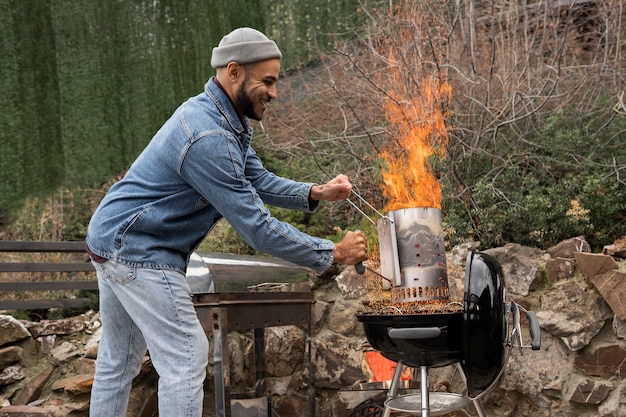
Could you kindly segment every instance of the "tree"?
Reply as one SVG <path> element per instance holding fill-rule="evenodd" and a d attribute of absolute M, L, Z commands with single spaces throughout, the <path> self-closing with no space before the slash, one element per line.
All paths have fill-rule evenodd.
<path fill-rule="evenodd" d="M 350 41 L 337 41 L 335 52 L 289 78 L 289 98 L 264 124 L 273 139 L 266 138 L 264 144 L 282 152 L 320 175 L 349 172 L 363 195 L 379 208 L 389 203 L 381 188 L 386 163 L 380 157 L 386 149 L 392 149 L 398 139 L 398 126 L 385 110 L 390 102 L 411 103 L 423 101 L 424 87 L 434 80 L 439 87 L 449 85 L 453 88 L 449 99 L 442 95 L 437 100 L 449 129 L 449 141 L 433 141 L 433 146 L 445 146 L 446 160 L 437 151 L 429 161 L 443 188 L 443 208 L 451 242 L 471 238 L 492 246 L 510 241 L 547 247 L 574 233 L 589 233 L 588 239 L 597 245 L 626 233 L 624 181 L 626 154 L 623 144 L 626 130 L 624 41 L 626 33 L 621 23 L 626 15 L 623 2 L 564 1 L 542 2 L 511 2 L 459 0 L 452 2 L 429 2 L 409 0 L 397 2 L 362 2 L 358 13 L 365 15 L 367 24 L 355 29 Z M 414 130 L 425 122 L 418 117 L 405 118 Z M 589 213 L 583 217 L 571 215 L 582 211 Z"/>

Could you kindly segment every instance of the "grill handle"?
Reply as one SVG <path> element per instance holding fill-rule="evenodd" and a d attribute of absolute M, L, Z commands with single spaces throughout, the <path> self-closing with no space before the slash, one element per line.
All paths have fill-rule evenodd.
<path fill-rule="evenodd" d="M 410 340 L 419 339 L 427 339 L 439 337 L 442 333 L 441 328 L 437 327 L 419 327 L 417 328 L 389 328 L 388 333 L 389 337 L 393 339 L 406 339 Z"/>
<path fill-rule="evenodd" d="M 529 347 L 524 345 L 522 338 L 520 320 L 520 311 L 526 315 L 529 323 L 529 331 L 531 338 L 531 346 L 532 350 L 540 350 L 541 342 L 541 337 L 540 328 L 536 314 L 532 311 L 527 310 L 523 307 L 512 301 L 511 306 L 511 310 L 513 317 L 513 321 L 514 333 L 516 333 L 519 340 L 519 347 Z"/>
<path fill-rule="evenodd" d="M 541 339 L 539 323 L 535 313 L 532 311 L 524 311 L 529 321 L 529 327 L 531 338 L 531 344 L 532 350 L 539 350 L 541 345 Z"/>

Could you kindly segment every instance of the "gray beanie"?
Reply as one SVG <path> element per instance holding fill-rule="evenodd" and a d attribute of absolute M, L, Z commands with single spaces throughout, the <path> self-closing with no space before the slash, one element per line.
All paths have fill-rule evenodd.
<path fill-rule="evenodd" d="M 231 33 L 224 36 L 217 47 L 213 48 L 211 62 L 212 68 L 218 68 L 227 66 L 229 62 L 235 61 L 240 64 L 246 64 L 271 59 L 279 59 L 283 56 L 275 43 L 262 33 L 252 28 L 244 27 L 233 30 Z"/>

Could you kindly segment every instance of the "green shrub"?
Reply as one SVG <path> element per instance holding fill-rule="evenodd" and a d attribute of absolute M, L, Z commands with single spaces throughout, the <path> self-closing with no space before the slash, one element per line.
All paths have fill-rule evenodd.
<path fill-rule="evenodd" d="M 596 250 L 626 234 L 626 187 L 618 169 L 626 164 L 626 148 L 620 139 L 626 130 L 626 117 L 602 117 L 591 112 L 585 114 L 561 111 L 550 117 L 542 130 L 534 137 L 519 141 L 501 139 L 497 144 L 497 159 L 485 152 L 461 158 L 455 162 L 458 167 L 466 165 L 464 183 L 470 185 L 461 198 L 447 198 L 444 202 L 445 219 L 451 244 L 467 239 L 481 240 L 483 247 L 494 247 L 510 242 L 545 248 L 571 237 L 583 235 Z M 447 180 L 444 186 L 446 196 L 454 196 L 455 184 Z M 494 160 L 507 162 L 495 169 Z"/>

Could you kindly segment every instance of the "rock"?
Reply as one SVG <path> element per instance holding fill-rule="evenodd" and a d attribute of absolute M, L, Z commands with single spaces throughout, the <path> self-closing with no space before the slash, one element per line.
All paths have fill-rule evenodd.
<path fill-rule="evenodd" d="M 625 410 L 626 410 L 626 386 L 622 386 L 619 392 L 618 401 L 618 406 L 614 409 Z"/>
<path fill-rule="evenodd" d="M 597 415 L 600 416 L 626 417 L 626 385 L 622 384 L 622 387 L 613 390 L 609 397 L 599 405 Z"/>
<path fill-rule="evenodd" d="M 504 271 L 508 299 L 537 312 L 542 340 L 540 351 L 513 347 L 499 386 L 481 398 L 488 416 L 577 417 L 584 414 L 602 417 L 626 417 L 626 382 L 624 378 L 626 358 L 626 321 L 615 314 L 620 288 L 611 288 L 605 275 L 613 272 L 626 273 L 626 263 L 611 256 L 576 251 L 575 239 L 552 253 L 567 256 L 553 258 L 542 250 L 514 245 L 485 250 L 500 262 Z M 341 393 L 354 384 L 369 380 L 363 363 L 365 335 L 355 315 L 369 294 L 363 295 L 362 278 L 354 273 L 354 268 L 337 269 L 316 281 L 312 314 L 312 368 L 307 361 L 308 335 L 306 326 L 284 326 L 265 328 L 266 380 L 273 408 L 280 415 L 303 415 L 309 407 L 309 382 L 314 383 L 316 415 L 351 416 L 361 401 L 354 398 L 349 407 Z M 86 417 L 101 328 L 98 314 L 93 313 L 57 323 L 28 324 L 37 337 L 31 337 L 26 326 L 10 317 L 6 319 L 22 331 L 20 335 L 0 347 L 9 366 L 19 354 L 17 347 L 23 349 L 23 357 L 3 375 L 5 385 L 1 386 L 0 407 L 34 406 L 40 415 Z M 236 394 L 249 393 L 254 386 L 252 330 L 229 332 L 231 393 Z M 145 356 L 139 376 L 133 382 L 127 417 L 143 417 L 156 414 L 158 376 L 149 357 Z M 462 293 L 467 252 L 478 247 L 467 244 L 448 253 L 448 276 L 451 293 Z M 465 388 L 455 365 L 430 369 L 429 378 L 433 388 L 449 382 L 450 392 L 463 393 Z M 213 356 L 209 355 L 209 379 L 205 414 L 215 412 L 212 392 Z M 476 415 L 472 405 L 456 412 L 457 417 Z M 524 342 L 529 343 L 527 324 L 522 314 Z M 87 323 L 81 332 L 70 333 L 82 323 Z M 582 274 L 571 274 L 574 264 Z M 11 333 L 0 327 L 0 337 Z M 541 277 L 545 266 L 549 282 Z M 418 380 L 419 370 L 409 369 Z M 207 335 L 212 344 L 213 333 L 209 331 Z M 29 414 L 9 414 L 16 417 Z"/>
<path fill-rule="evenodd" d="M 78 375 L 62 379 L 57 381 L 52 384 L 51 389 L 54 391 L 62 390 L 69 393 L 73 395 L 78 395 L 91 392 L 91 386 L 92 388 L 94 377 L 90 374 L 88 375 Z"/>
<path fill-rule="evenodd" d="M 306 336 L 303 330 L 296 326 L 281 326 L 279 327 L 270 327 L 265 329 L 265 350 L 266 370 L 268 375 L 277 377 L 288 376 L 294 373 L 297 367 L 304 362 L 306 343 Z"/>
<path fill-rule="evenodd" d="M 333 389 L 337 389 L 354 384 L 357 381 L 363 380 L 364 376 L 361 366 L 362 358 L 362 340 L 346 338 L 342 336 L 324 329 L 318 334 L 314 340 L 314 348 L 313 363 L 315 370 L 315 380 L 316 386 Z"/>
<path fill-rule="evenodd" d="M 39 342 L 41 353 L 48 355 L 51 353 L 53 348 L 56 341 L 56 335 L 48 335 L 46 336 L 42 336 L 35 339 Z"/>
<path fill-rule="evenodd" d="M 574 254 L 577 252 L 591 252 L 590 246 L 585 240 L 584 236 L 580 236 L 572 238 L 563 241 L 545 251 L 553 258 L 574 258 Z"/>
<path fill-rule="evenodd" d="M 74 374 L 95 374 L 95 368 L 96 360 L 90 359 L 83 357 L 77 357 L 73 359 L 70 362 L 73 375 Z M 67 364 L 62 364 L 63 368 Z"/>
<path fill-rule="evenodd" d="M 62 363 L 72 358 L 81 355 L 79 350 L 73 343 L 67 342 L 63 342 L 61 345 L 55 348 L 51 351 L 52 361 L 56 364 Z"/>
<path fill-rule="evenodd" d="M 46 408 L 52 411 L 55 416 L 86 416 L 89 408 L 89 403 L 88 399 L 84 398 L 80 400 L 76 400 L 64 398 L 53 398 L 46 402 Z"/>
<path fill-rule="evenodd" d="M 528 295 L 541 272 L 540 265 L 538 261 L 544 253 L 539 249 L 527 247 L 516 244 L 508 244 L 503 247 L 486 250 L 484 252 L 494 257 L 502 266 L 507 291 L 524 296 Z"/>
<path fill-rule="evenodd" d="M 292 378 L 291 376 L 283 376 L 285 377 L 273 378 L 268 378 L 268 391 L 280 396 L 286 395 L 291 384 Z"/>
<path fill-rule="evenodd" d="M 542 337 L 541 351 L 533 351 L 526 349 L 519 349 L 513 348 L 503 376 L 501 388 L 509 392 L 517 392 L 528 398 L 533 398 L 539 407 L 545 408 L 549 407 L 551 397 L 560 397 L 572 374 L 573 365 L 565 360 L 569 352 L 559 339 L 544 333 Z"/>
<path fill-rule="evenodd" d="M 577 283 L 572 281 L 566 281 L 561 285 L 544 293 L 541 297 L 541 310 L 536 313 L 540 326 L 547 331 L 555 336 L 560 337 L 571 350 L 576 351 L 584 348 L 602 328 L 606 320 L 611 317 L 612 313 L 599 295 L 594 291 L 588 291 Z"/>
<path fill-rule="evenodd" d="M 52 367 L 43 371 L 34 377 L 29 380 L 25 385 L 21 392 L 14 398 L 13 403 L 15 405 L 25 405 L 30 403 L 38 399 L 43 391 L 44 386 L 49 380 L 54 370 Z"/>
<path fill-rule="evenodd" d="M 312 317 L 313 323 L 316 328 L 323 324 L 325 318 L 328 313 L 330 304 L 328 302 L 321 300 L 316 300 L 312 307 Z"/>
<path fill-rule="evenodd" d="M 21 380 L 25 378 L 25 375 L 22 367 L 18 365 L 14 365 L 5 368 L 0 374 L 0 386 L 8 385 Z"/>
<path fill-rule="evenodd" d="M 13 317 L 8 315 L 0 315 L 0 346 L 4 346 L 4 345 L 25 339 L 31 337 L 29 332 L 25 325 Z"/>
<path fill-rule="evenodd" d="M 469 251 L 478 251 L 480 246 L 480 242 L 470 241 L 472 242 L 465 242 L 457 245 L 449 251 L 447 253 L 447 259 L 448 265 L 453 264 L 460 266 L 465 267 L 467 260 L 467 256 Z"/>
<path fill-rule="evenodd" d="M 88 344 L 85 348 L 84 357 L 87 358 L 93 359 L 97 359 L 98 349 L 99 349 L 99 345 L 100 344 L 97 343 L 93 344 Z"/>
<path fill-rule="evenodd" d="M 75 317 L 57 320 L 43 320 L 39 322 L 30 322 L 27 326 L 29 331 L 35 339 L 37 337 L 49 335 L 67 335 L 79 332 L 84 330 L 87 322 L 85 316 Z"/>
<path fill-rule="evenodd" d="M 576 367 L 584 371 L 587 375 L 599 377 L 606 379 L 614 377 L 620 378 L 626 375 L 626 350 L 616 345 L 611 345 L 598 348 L 594 352 L 580 355 L 576 357 L 574 363 Z"/>
<path fill-rule="evenodd" d="M 620 258 L 626 258 L 626 236 L 615 241 L 614 244 L 606 245 L 603 250 L 603 254 L 612 256 Z"/>
<path fill-rule="evenodd" d="M 8 365 L 18 362 L 22 360 L 24 355 L 24 348 L 17 346 L 7 346 L 9 347 L 0 348 L 0 369 L 4 369 Z"/>
<path fill-rule="evenodd" d="M 626 320 L 620 320 L 619 318 L 615 317 L 614 316 L 613 323 L 613 330 L 616 336 L 621 339 L 626 339 Z"/>
<path fill-rule="evenodd" d="M 98 326 L 91 336 L 90 336 L 85 345 L 85 349 L 84 356 L 87 358 L 96 359 L 100 340 L 102 333 L 102 327 Z"/>
<path fill-rule="evenodd" d="M 60 409 L 63 413 L 63 415 L 69 415 L 67 416 L 76 415 L 75 413 L 83 411 L 88 411 L 90 402 L 87 400 L 82 401 L 74 401 L 63 404 L 60 407 Z"/>
<path fill-rule="evenodd" d="M 551 284 L 553 284 L 559 281 L 564 280 L 571 278 L 575 274 L 576 268 L 575 269 L 576 264 L 572 259 L 566 258 L 552 258 L 547 260 L 546 261 L 546 270 L 548 279 Z"/>
<path fill-rule="evenodd" d="M 463 301 L 463 296 L 465 281 L 465 266 L 462 267 L 454 263 L 448 263 L 447 268 L 450 299 L 454 300 Z"/>
<path fill-rule="evenodd" d="M 597 289 L 616 315 L 621 320 L 626 320 L 626 274 L 615 270 L 613 270 L 606 273 L 593 276 L 590 280 Z"/>
<path fill-rule="evenodd" d="M 309 405 L 307 396 L 302 393 L 292 391 L 290 395 L 278 397 L 272 403 L 272 412 L 266 415 L 287 416 L 302 416 L 307 415 Z M 266 414 L 258 414 L 260 417 Z"/>
<path fill-rule="evenodd" d="M 51 411 L 44 408 L 31 406 L 19 405 L 17 406 L 11 406 L 5 407 L 0 409 L 0 417 L 55 417 Z"/>
<path fill-rule="evenodd" d="M 584 253 L 575 253 L 575 257 L 578 267 L 581 271 L 586 279 L 590 282 L 593 277 L 597 275 L 606 273 L 607 272 L 618 268 L 618 266 L 614 259 L 610 256 L 600 254 Z"/>
<path fill-rule="evenodd" d="M 612 389 L 611 385 L 587 379 L 580 381 L 570 398 L 571 401 L 583 404 L 592 404 L 596 405 L 605 400 Z"/>
<path fill-rule="evenodd" d="M 364 333 L 362 324 L 355 319 L 358 310 L 361 306 L 347 300 L 337 300 L 331 308 L 329 317 L 328 318 L 328 328 L 337 333 L 347 336 L 357 336 L 362 337 Z"/>
<path fill-rule="evenodd" d="M 343 270 L 335 279 L 338 287 L 346 299 L 358 299 L 367 293 L 368 289 L 367 283 L 369 279 L 365 278 L 372 272 L 367 271 L 362 275 L 357 274 L 354 267 L 348 267 Z M 363 264 L 367 265 L 367 262 Z"/>

